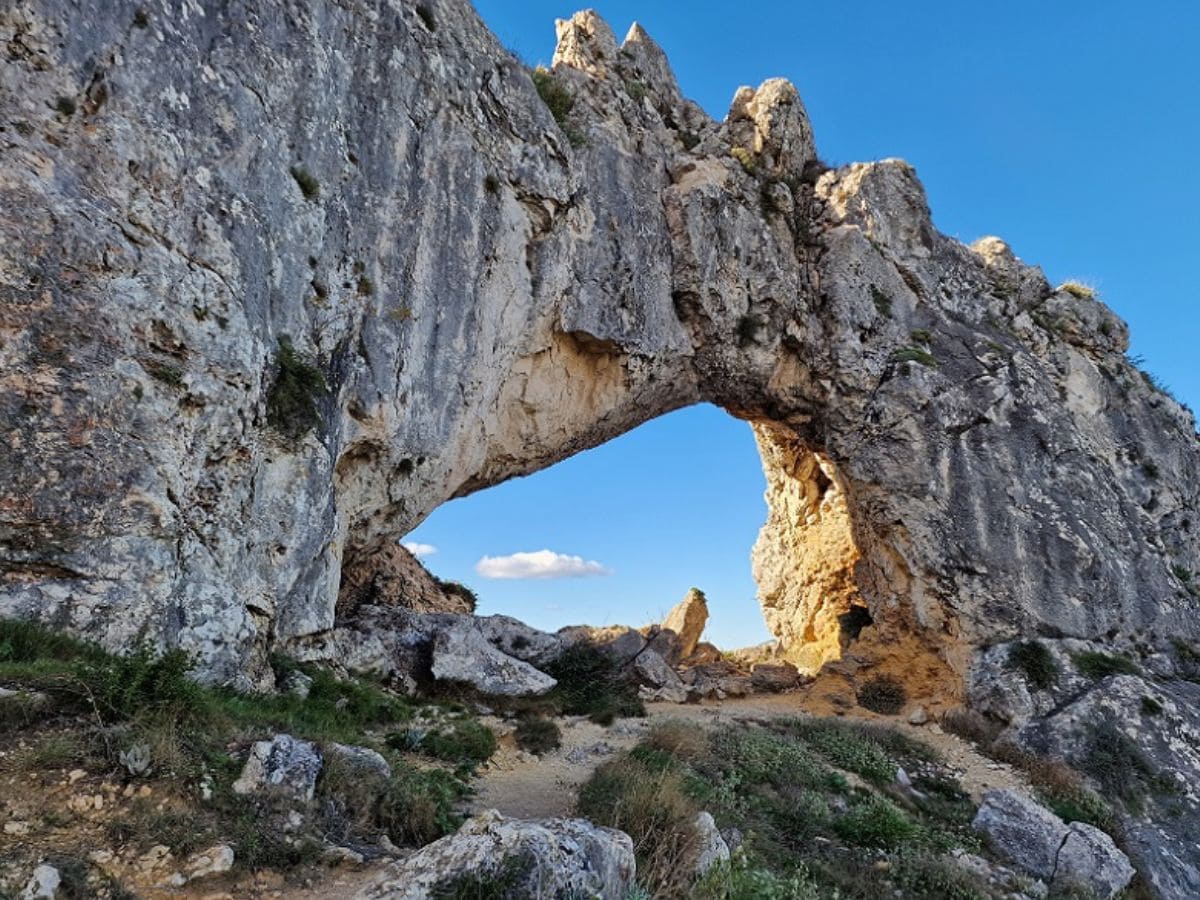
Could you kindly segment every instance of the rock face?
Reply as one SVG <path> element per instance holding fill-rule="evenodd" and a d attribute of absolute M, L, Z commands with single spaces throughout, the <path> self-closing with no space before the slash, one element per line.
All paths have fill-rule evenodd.
<path fill-rule="evenodd" d="M 431 895 L 433 888 L 460 876 L 496 872 L 508 865 L 518 880 L 511 887 L 510 895 L 545 900 L 562 897 L 594 897 L 600 900 L 623 900 L 634 885 L 635 863 L 632 840 L 626 834 L 579 819 L 520 820 L 506 818 L 490 809 L 467 821 L 455 834 L 439 839 L 392 866 L 382 879 L 357 895 L 358 900 L 423 900 Z"/>
<path fill-rule="evenodd" d="M 401 606 L 412 611 L 468 614 L 474 611 L 473 605 L 460 593 L 446 590 L 406 548 L 394 542 L 375 546 L 356 554 L 343 564 L 335 612 L 339 618 L 351 615 L 364 604 L 379 606 Z"/>
<path fill-rule="evenodd" d="M 695 650 L 708 619 L 708 609 L 705 595 L 698 589 L 692 588 L 684 598 L 676 606 L 672 608 L 662 623 L 662 628 L 672 630 L 678 637 L 678 651 L 680 659 L 691 656 Z"/>
<path fill-rule="evenodd" d="M 995 237 L 967 246 L 936 232 L 916 172 L 898 159 L 825 170 L 797 91 L 779 79 L 738 91 L 722 123 L 683 98 L 661 49 L 636 25 L 621 44 L 593 12 L 560 22 L 552 77 L 574 100 L 557 123 L 525 70 L 486 29 L 465 0 L 222 4 L 94 4 L 80 29 L 78 3 L 26 0 L 0 9 L 0 209 L 0 429 L 8 454 L 0 468 L 0 615 L 43 619 L 121 649 L 143 638 L 195 654 L 199 676 L 244 687 L 270 686 L 270 650 L 385 662 L 420 642 L 363 625 L 392 617 L 394 543 L 442 502 L 547 466 L 688 403 L 711 401 L 753 425 L 766 473 L 768 517 L 753 554 L 762 607 L 786 657 L 807 673 L 837 658 L 903 680 L 913 701 L 958 701 L 980 648 L 1038 634 L 1166 660 L 1170 641 L 1200 638 L 1200 463 L 1193 417 L 1126 359 L 1127 327 L 1085 289 L 1054 286 Z"/>
<path fill-rule="evenodd" d="M 1062 891 L 1082 887 L 1088 895 L 1108 900 L 1126 887 L 1135 873 L 1127 858 L 1114 844 L 1108 835 L 1085 823 L 1064 823 L 1060 818 L 1021 794 L 1006 789 L 987 793 L 972 826 L 985 835 L 999 853 L 1016 866 Z"/>
<path fill-rule="evenodd" d="M 431 673 L 438 680 L 469 683 L 484 694 L 504 696 L 539 695 L 546 693 L 556 685 L 556 680 L 523 661 L 498 650 L 487 638 L 471 617 L 460 617 L 455 626 L 439 630 L 433 641 Z"/>

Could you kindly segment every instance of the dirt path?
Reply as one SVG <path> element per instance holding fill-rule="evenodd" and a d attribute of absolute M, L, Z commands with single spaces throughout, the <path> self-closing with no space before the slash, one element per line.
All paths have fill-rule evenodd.
<path fill-rule="evenodd" d="M 578 789 L 600 764 L 636 744 L 656 720 L 683 719 L 710 726 L 722 722 L 764 720 L 783 716 L 808 714 L 810 705 L 802 693 L 758 696 L 698 704 L 648 703 L 646 719 L 620 720 L 608 729 L 576 716 L 561 721 L 562 747 L 539 758 L 518 749 L 511 735 L 511 726 L 499 721 L 489 722 L 500 736 L 500 749 L 480 775 L 470 810 L 497 809 L 504 815 L 527 818 L 571 815 Z M 917 727 L 892 717 L 877 716 L 859 708 L 846 717 L 861 721 L 875 721 L 895 727 L 928 744 L 940 752 L 964 788 L 977 803 L 984 792 L 994 788 L 1029 789 L 1020 772 L 981 755 L 970 744 L 932 724 Z"/>

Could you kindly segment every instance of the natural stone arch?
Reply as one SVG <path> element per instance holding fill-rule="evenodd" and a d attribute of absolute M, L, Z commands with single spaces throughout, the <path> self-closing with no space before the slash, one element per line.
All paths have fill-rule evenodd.
<path fill-rule="evenodd" d="M 906 641 L 961 680 L 978 648 L 1030 634 L 1108 639 L 1120 646 L 1198 634 L 1191 596 L 1176 572 L 1200 570 L 1200 474 L 1191 415 L 1152 388 L 1125 359 L 1126 327 L 1087 292 L 1057 290 L 995 238 L 967 247 L 935 231 L 915 172 L 898 159 L 824 171 L 797 91 L 779 80 L 739 91 L 719 124 L 682 96 L 661 50 L 636 26 L 621 44 L 593 13 L 561 23 L 553 76 L 575 99 L 562 124 L 542 104 L 527 70 L 502 49 L 464 0 L 440 0 L 437 30 L 427 29 L 410 3 L 376 16 L 330 1 L 215 40 L 205 19 L 181 20 L 155 44 L 107 7 L 81 35 L 70 3 L 36 0 L 0 25 L 20 32 L 0 115 L 31 126 L 7 132 L 0 229 L 6 463 L 0 467 L 0 615 L 43 618 L 121 648 L 144 636 L 194 652 L 205 678 L 262 685 L 267 653 L 331 629 L 343 564 L 410 529 L 445 499 L 540 468 L 677 407 L 705 399 L 770 430 L 777 445 L 797 448 L 781 472 L 817 453 L 845 498 L 857 559 L 833 609 L 860 595 L 872 617 L 850 654 L 882 669 Z M 293 441 L 273 433 L 266 418 L 282 336 L 326 375 L 320 427 Z M 67 85 L 106 85 L 73 119 L 53 112 Z M 829 613 L 813 620 L 814 634 L 829 634 Z"/>

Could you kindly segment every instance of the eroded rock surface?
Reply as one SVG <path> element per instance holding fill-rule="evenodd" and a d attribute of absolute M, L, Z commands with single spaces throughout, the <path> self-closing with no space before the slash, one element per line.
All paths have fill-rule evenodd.
<path fill-rule="evenodd" d="M 787 658 L 807 673 L 838 659 L 840 677 L 893 674 L 933 713 L 962 697 L 977 650 L 1025 636 L 1092 642 L 1159 664 L 1200 634 L 1200 464 L 1193 417 L 1126 359 L 1127 328 L 1087 290 L 1055 287 L 995 237 L 966 246 L 936 231 L 916 172 L 899 159 L 824 169 L 800 96 L 783 80 L 738 90 L 722 123 L 683 97 L 661 49 L 636 25 L 622 42 L 591 12 L 560 22 L 552 77 L 574 100 L 558 123 L 525 70 L 486 29 L 465 0 L 334 2 L 92 4 L 86 18 L 67 0 L 26 0 L 0 9 L 0 207 L 0 435 L 0 615 L 42 619 L 120 649 L 143 638 L 196 655 L 199 676 L 244 687 L 269 687 L 273 648 L 352 667 L 426 653 L 428 640 L 368 624 L 403 621 L 373 561 L 444 501 L 546 466 L 674 409 L 706 400 L 753 424 L 767 474 L 769 515 L 753 555 L 764 613 Z M 1160 863 L 1188 884 L 1196 852 L 1172 846 Z M 1182 759 L 1195 748 L 1185 740 L 1161 750 Z"/>
<path fill-rule="evenodd" d="M 518 820 L 504 817 L 492 809 L 469 819 L 456 833 L 437 840 L 392 866 L 385 877 L 357 895 L 358 900 L 421 900 L 434 895 L 434 889 L 458 878 L 504 871 L 513 895 L 534 898 L 585 896 L 608 900 L 622 900 L 634 885 L 635 863 L 632 840 L 622 832 L 577 819 Z"/>

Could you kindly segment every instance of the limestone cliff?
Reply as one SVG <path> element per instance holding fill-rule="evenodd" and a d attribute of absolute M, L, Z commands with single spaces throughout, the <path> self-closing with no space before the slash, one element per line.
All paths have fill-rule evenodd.
<path fill-rule="evenodd" d="M 1126 326 L 1085 289 L 1054 287 L 994 237 L 968 247 L 937 232 L 913 168 L 897 160 L 825 169 L 796 89 L 779 79 L 738 91 L 722 123 L 683 97 L 660 48 L 636 25 L 622 43 L 590 12 L 560 23 L 553 71 L 534 78 L 487 30 L 465 0 L 384 0 L 201 4 L 19 0 L 0 9 L 0 424 L 0 615 L 42 618 L 120 648 L 142 638 L 194 652 L 204 678 L 263 684 L 267 652 L 332 627 L 341 583 L 369 582 L 360 571 L 443 501 L 546 466 L 676 408 L 707 399 L 754 425 L 766 469 L 770 514 L 753 557 L 767 621 L 797 662 L 895 670 L 933 700 L 957 700 L 979 649 L 1023 636 L 1097 641 L 1144 656 L 1170 655 L 1200 632 L 1200 461 L 1193 417 L 1126 360 Z"/>
<path fill-rule="evenodd" d="M 175 3 L 122 6 L 27 0 L 0 12 L 3 231 L 0 252 L 5 464 L 0 468 L 1 614 L 50 619 L 119 647 L 144 636 L 196 652 L 211 678 L 255 680 L 268 646 L 330 627 L 343 568 L 396 540 L 442 501 L 545 466 L 676 407 L 706 399 L 755 424 L 767 472 L 771 513 L 754 558 L 768 620 L 796 659 L 815 665 L 845 651 L 838 618 L 860 606 L 872 620 L 854 643 L 859 658 L 925 655 L 953 694 L 977 646 L 1031 634 L 1147 642 L 1200 631 L 1188 573 L 1198 569 L 1198 458 L 1192 417 L 1125 361 L 1126 327 L 1087 292 L 1056 290 L 994 238 L 969 247 L 936 233 L 913 169 L 896 160 L 824 170 L 800 99 L 785 81 L 739 90 L 720 124 L 683 98 L 659 47 L 636 25 L 621 45 L 592 13 L 561 23 L 550 87 L 558 92 L 557 123 L 525 68 L 499 45 L 464 1 L 230 4 L 217 13 Z M 281 397 L 309 361 L 320 369 L 309 399 Z"/>

